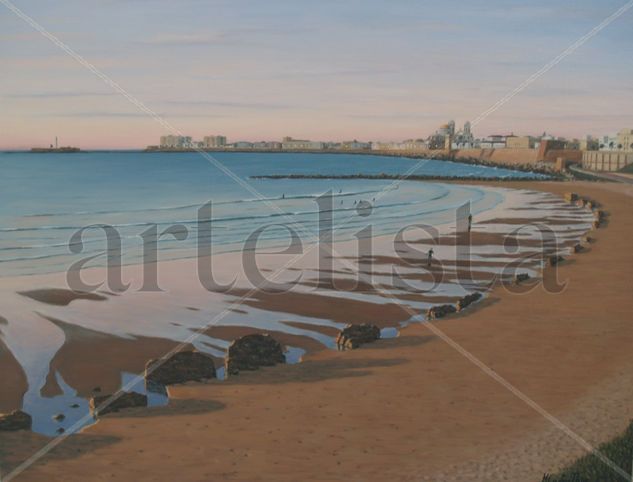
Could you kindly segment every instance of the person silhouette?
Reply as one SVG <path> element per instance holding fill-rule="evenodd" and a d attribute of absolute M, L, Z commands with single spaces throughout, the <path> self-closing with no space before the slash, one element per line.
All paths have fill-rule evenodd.
<path fill-rule="evenodd" d="M 471 232 L 472 226 L 473 217 L 472 214 L 469 214 L 468 219 L 468 232 Z"/>
<path fill-rule="evenodd" d="M 434 251 L 431 247 L 428 252 L 427 263 L 427 267 L 431 267 Z"/>

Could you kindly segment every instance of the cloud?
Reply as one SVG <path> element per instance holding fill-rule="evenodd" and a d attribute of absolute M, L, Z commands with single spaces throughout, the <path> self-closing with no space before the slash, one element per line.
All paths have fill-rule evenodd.
<path fill-rule="evenodd" d="M 156 36 L 148 39 L 140 40 L 139 43 L 152 46 L 186 46 L 209 45 L 224 43 L 227 39 L 226 34 L 222 33 L 211 34 L 207 33 L 197 33 L 195 34 L 168 34 Z"/>
<path fill-rule="evenodd" d="M 38 93 L 21 93 L 5 94 L 3 97 L 17 99 L 40 99 L 69 98 L 92 97 L 113 96 L 119 94 L 112 92 L 40 92 Z"/>
<path fill-rule="evenodd" d="M 120 112 L 98 111 L 82 111 L 80 112 L 53 112 L 40 114 L 39 117 L 77 118 L 91 119 L 108 118 L 145 118 L 152 121 L 152 117 L 145 113 L 141 112 Z M 215 114 L 175 113 L 157 113 L 158 116 L 166 119 L 173 118 L 224 118 L 230 116 Z"/>
<path fill-rule="evenodd" d="M 226 101 L 196 100 L 191 101 L 187 100 L 170 100 L 165 102 L 166 104 L 173 105 L 177 105 L 190 107 L 194 107 L 198 106 L 203 107 L 213 107 L 226 108 L 245 109 L 268 110 L 280 110 L 297 108 L 297 106 L 292 106 L 287 104 L 275 103 L 248 102 Z"/>

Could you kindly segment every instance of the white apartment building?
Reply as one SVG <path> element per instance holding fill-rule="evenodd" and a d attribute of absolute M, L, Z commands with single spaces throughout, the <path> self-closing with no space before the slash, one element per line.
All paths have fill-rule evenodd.
<path fill-rule="evenodd" d="M 174 149 L 183 148 L 193 148 L 192 138 L 188 136 L 165 135 L 160 137 L 160 148 L 170 148 Z"/>
<path fill-rule="evenodd" d="M 290 137 L 285 137 L 282 142 L 282 150 L 324 150 L 324 143 L 316 141 L 294 139 Z"/>
<path fill-rule="evenodd" d="M 227 143 L 227 139 L 225 136 L 217 135 L 212 135 L 208 136 L 205 136 L 202 141 L 205 148 L 218 148 L 225 147 Z"/>

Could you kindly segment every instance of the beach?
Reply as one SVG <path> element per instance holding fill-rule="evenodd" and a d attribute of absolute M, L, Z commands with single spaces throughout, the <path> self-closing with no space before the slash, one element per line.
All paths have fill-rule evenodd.
<path fill-rule="evenodd" d="M 582 454 L 584 449 L 508 388 L 512 386 L 591 443 L 603 442 L 623 429 L 633 410 L 625 402 L 630 394 L 631 301 L 627 291 L 632 275 L 628 234 L 630 230 L 631 189 L 623 185 L 588 183 L 511 182 L 507 187 L 549 192 L 559 195 L 572 190 L 602 203 L 609 216 L 608 226 L 590 233 L 595 240 L 587 251 L 571 256 L 557 268 L 560 279 L 569 281 L 561 293 L 545 293 L 539 285 L 518 294 L 497 286 L 482 302 L 463 313 L 433 323 L 465 351 L 457 350 L 421 322 L 404 327 L 397 338 L 382 340 L 349 353 L 308 347 L 302 363 L 268 368 L 220 381 L 169 387 L 170 403 L 165 407 L 134 409 L 106 417 L 69 438 L 24 473 L 17 480 L 87 480 L 101 478 L 152 480 L 159 469 L 162 477 L 184 480 L 536 480 Z M 334 300 L 289 294 L 249 298 L 247 304 L 277 311 L 282 304 L 286 312 L 328 318 L 335 323 L 409 319 L 394 303 L 373 304 L 356 300 Z M 35 433 L 0 434 L 4 474 L 51 440 Z M 129 362 L 131 371 L 158 348 L 148 339 L 148 350 Z M 475 359 L 511 384 L 505 386 L 473 363 Z M 74 382 L 88 392 L 90 384 L 78 375 Z M 91 343 L 111 344 L 85 332 Z M 338 325 L 320 330 L 332 337 Z M 225 338 L 237 336 L 243 331 L 234 328 Z M 298 343 L 297 339 L 285 338 L 284 344 Z M 504 183 L 487 183 L 501 188 Z"/>

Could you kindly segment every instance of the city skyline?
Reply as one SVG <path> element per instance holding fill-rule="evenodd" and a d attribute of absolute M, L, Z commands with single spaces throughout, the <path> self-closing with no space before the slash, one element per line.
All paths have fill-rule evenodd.
<path fill-rule="evenodd" d="M 391 141 L 428 136 L 449 117 L 460 125 L 480 114 L 621 6 L 617 1 L 543 2 L 444 2 L 441 6 L 425 2 L 350 1 L 343 5 L 328 1 L 315 5 L 277 0 L 263 6 L 243 2 L 185 2 L 177 12 L 165 1 L 122 2 L 115 0 L 98 4 L 70 2 L 60 6 L 32 0 L 17 6 L 179 130 L 199 139 L 216 131 L 232 139 L 270 140 L 290 136 L 303 139 L 342 141 L 353 139 Z M 8 73 L 0 79 L 0 149 L 23 149 L 47 144 L 57 135 L 64 144 L 85 148 L 137 148 L 154 143 L 166 130 L 5 8 L 0 20 L 0 58 Z M 626 61 L 633 49 L 630 10 L 492 115 L 473 128 L 479 138 L 492 134 L 540 135 L 543 131 L 566 137 L 604 136 L 633 123 L 633 100 L 631 84 L 633 65 Z"/>

